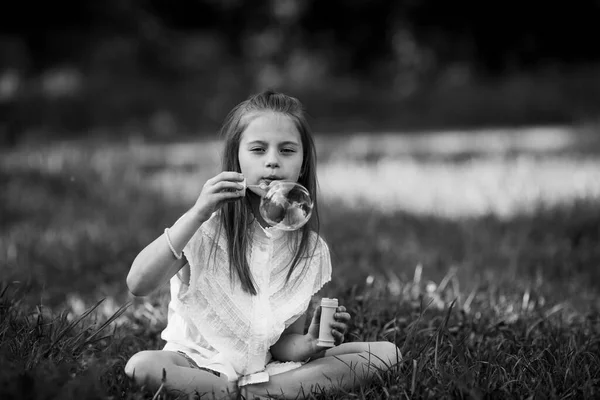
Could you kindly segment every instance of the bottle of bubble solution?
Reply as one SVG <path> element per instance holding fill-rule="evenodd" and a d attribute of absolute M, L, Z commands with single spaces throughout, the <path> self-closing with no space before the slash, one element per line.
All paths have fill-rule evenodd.
<path fill-rule="evenodd" d="M 332 334 L 332 329 L 331 325 L 334 321 L 333 316 L 338 306 L 338 298 L 323 298 L 321 301 L 321 311 L 319 331 L 319 337 L 317 343 L 318 346 L 327 347 L 335 347 L 334 338 Z"/>

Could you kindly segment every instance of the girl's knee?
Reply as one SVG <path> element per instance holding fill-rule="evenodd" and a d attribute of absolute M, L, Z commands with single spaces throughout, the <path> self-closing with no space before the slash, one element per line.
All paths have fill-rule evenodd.
<path fill-rule="evenodd" d="M 150 367 L 157 367 L 157 356 L 156 351 L 146 350 L 148 351 L 142 351 L 135 354 L 130 358 L 125 367 L 125 374 L 129 377 L 140 383 L 145 383 L 154 373 Z"/>
<path fill-rule="evenodd" d="M 379 341 L 377 342 L 365 342 L 361 344 L 364 346 L 364 352 L 369 359 L 373 362 L 378 363 L 382 363 L 386 366 L 392 367 L 402 359 L 400 350 L 394 343 L 387 341 Z"/>
<path fill-rule="evenodd" d="M 144 363 L 144 359 L 147 359 L 146 354 L 145 356 L 146 351 L 142 351 L 135 354 L 129 359 L 124 369 L 126 375 L 130 378 L 139 377 L 139 373 L 136 373 L 139 368 L 140 370 Z"/>
<path fill-rule="evenodd" d="M 374 342 L 373 344 L 375 348 L 375 354 L 379 360 L 389 367 L 392 367 L 398 363 L 402 360 L 400 349 L 393 343 L 388 341 L 381 341 L 379 342 Z"/>
<path fill-rule="evenodd" d="M 344 343 L 329 350 L 324 354 L 327 356 L 336 356 L 346 354 L 360 354 L 362 358 L 379 365 L 393 366 L 402 360 L 402 356 L 399 348 L 394 343 L 387 341 L 379 341 L 377 342 L 352 342 Z"/>

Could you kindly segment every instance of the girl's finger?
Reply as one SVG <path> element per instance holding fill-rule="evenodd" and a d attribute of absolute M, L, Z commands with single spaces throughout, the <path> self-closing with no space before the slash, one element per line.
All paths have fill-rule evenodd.
<path fill-rule="evenodd" d="M 317 324 L 319 324 L 320 320 L 321 312 L 322 311 L 320 306 L 319 306 L 317 307 L 316 307 L 314 312 L 313 314 L 312 323 Z"/>
<path fill-rule="evenodd" d="M 345 336 L 342 333 L 336 330 L 332 330 L 332 335 L 336 338 L 341 339 Z"/>
<path fill-rule="evenodd" d="M 338 308 L 337 306 L 336 312 L 337 312 L 341 313 L 346 312 L 346 308 L 343 306 L 339 306 Z"/>
<path fill-rule="evenodd" d="M 214 177 L 214 183 L 221 181 L 237 181 L 241 182 L 244 178 L 242 174 L 238 172 L 232 171 L 223 171 Z"/>
<path fill-rule="evenodd" d="M 243 176 L 241 173 L 229 171 L 224 171 L 206 181 L 204 186 L 206 187 L 213 186 L 222 181 L 243 181 Z"/>
<path fill-rule="evenodd" d="M 334 341 L 335 345 L 338 345 L 344 342 L 344 335 L 336 331 L 332 331 L 332 334 L 334 338 Z"/>
<path fill-rule="evenodd" d="M 243 186 L 239 183 L 230 181 L 220 181 L 212 186 L 212 191 L 216 193 L 224 191 L 239 190 L 243 190 Z"/>
<path fill-rule="evenodd" d="M 347 330 L 347 325 L 342 323 L 337 323 L 335 322 L 330 324 L 333 329 L 343 333 Z"/>
<path fill-rule="evenodd" d="M 216 193 L 213 195 L 216 197 L 217 201 L 230 201 L 237 200 L 241 197 L 243 196 L 243 191 L 239 190 L 240 191 L 224 191 Z"/>
<path fill-rule="evenodd" d="M 350 314 L 345 312 L 339 313 L 339 312 L 334 314 L 334 319 L 340 321 L 349 321 L 351 318 Z"/>

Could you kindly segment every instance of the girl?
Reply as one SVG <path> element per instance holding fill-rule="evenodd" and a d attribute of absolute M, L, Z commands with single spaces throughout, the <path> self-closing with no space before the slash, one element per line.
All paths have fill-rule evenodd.
<path fill-rule="evenodd" d="M 299 101 L 283 94 L 267 91 L 251 97 L 234 108 L 228 116 L 221 132 L 225 139 L 222 172 L 207 181 L 194 205 L 159 237 L 142 250 L 133 262 L 126 283 L 135 296 L 146 296 L 169 279 L 171 298 L 168 309 L 168 323 L 161 336 L 166 342 L 163 350 L 138 352 L 126 363 L 125 372 L 137 382 L 155 388 L 160 385 L 165 369 L 167 388 L 188 393 L 210 393 L 219 397 L 235 397 L 242 390 L 247 397 L 266 397 L 270 394 L 294 399 L 336 386 L 351 389 L 369 379 L 375 371 L 387 370 L 399 361 L 399 349 L 391 342 L 343 343 L 350 316 L 343 305 L 337 308 L 331 328 L 336 344 L 331 349 L 318 346 L 320 307 L 316 308 L 306 332 L 305 325 L 309 302 L 331 278 L 329 247 L 318 234 L 316 152 L 310 129 Z M 312 216 L 308 223 L 293 233 L 269 227 L 258 212 L 261 190 L 256 186 L 267 185 L 276 180 L 296 181 L 307 188 L 314 203 Z"/>

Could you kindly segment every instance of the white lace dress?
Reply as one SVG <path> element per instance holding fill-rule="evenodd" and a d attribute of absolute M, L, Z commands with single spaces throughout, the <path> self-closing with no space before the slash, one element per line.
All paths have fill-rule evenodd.
<path fill-rule="evenodd" d="M 286 285 L 285 280 L 289 269 L 288 263 L 292 256 L 288 240 L 293 233 L 272 229 L 264 229 L 255 221 L 253 225 L 248 261 L 258 294 L 253 296 L 243 291 L 237 275 L 231 281 L 224 232 L 217 238 L 219 218 L 216 212 L 209 220 L 202 225 L 185 247 L 183 251 L 190 265 L 189 284 L 181 272 L 172 277 L 170 282 L 171 298 L 168 309 L 168 323 L 161 336 L 167 342 L 164 349 L 183 352 L 201 366 L 226 375 L 230 381 L 237 381 L 240 386 L 268 381 L 269 376 L 301 366 L 298 362 L 280 363 L 272 361 L 269 349 L 279 338 L 283 331 L 300 317 L 307 309 L 313 295 L 331 279 L 331 265 L 328 245 L 314 232 L 311 237 L 311 246 L 317 244 L 313 259 L 299 262 Z M 215 265 L 211 251 L 211 245 L 217 239 Z"/>

